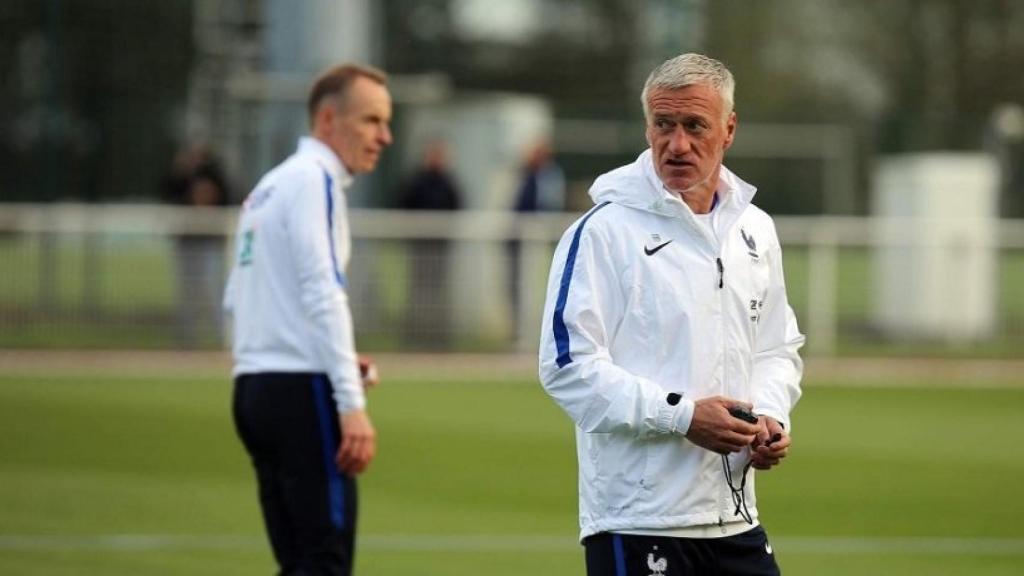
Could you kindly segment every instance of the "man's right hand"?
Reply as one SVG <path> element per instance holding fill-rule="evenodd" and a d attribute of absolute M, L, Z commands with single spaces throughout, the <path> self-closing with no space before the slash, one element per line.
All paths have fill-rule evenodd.
<path fill-rule="evenodd" d="M 366 412 L 362 410 L 354 410 L 340 415 L 341 441 L 336 457 L 336 463 L 340 471 L 349 475 L 355 475 L 364 471 L 375 456 L 376 448 L 376 432 Z"/>
<path fill-rule="evenodd" d="M 759 425 L 746 422 L 731 415 L 728 408 L 739 404 L 751 410 L 751 404 L 719 396 L 696 400 L 693 415 L 689 429 L 685 436 L 696 445 L 721 454 L 740 451 L 752 444 L 760 429 Z"/>
<path fill-rule="evenodd" d="M 380 382 L 379 372 L 376 364 L 370 356 L 358 355 L 358 365 L 362 382 L 363 388 L 367 390 L 376 387 Z"/>

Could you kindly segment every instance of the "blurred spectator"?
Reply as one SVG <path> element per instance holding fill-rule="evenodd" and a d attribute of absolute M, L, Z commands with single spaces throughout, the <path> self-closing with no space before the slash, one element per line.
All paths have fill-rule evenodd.
<path fill-rule="evenodd" d="M 450 174 L 448 145 L 442 140 L 433 140 L 424 149 L 422 164 L 412 176 L 402 186 L 399 202 L 401 208 L 409 210 L 458 210 L 460 206 L 460 195 L 454 180 Z"/>
<path fill-rule="evenodd" d="M 563 211 L 565 207 L 566 190 L 564 173 L 561 167 L 556 163 L 550 143 L 546 140 L 541 140 L 533 145 L 527 152 L 523 163 L 521 181 L 514 208 L 517 213 L 530 213 L 546 211 Z M 512 311 L 512 327 L 515 332 L 514 336 L 517 341 L 522 337 L 521 312 L 523 310 L 522 293 L 520 285 L 522 281 L 521 244 L 518 239 L 513 239 L 508 242 L 509 292 Z"/>
<path fill-rule="evenodd" d="M 220 311 L 220 301 L 223 291 L 225 271 L 225 244 L 223 235 L 209 234 L 181 234 L 175 240 L 175 250 L 177 285 L 177 335 L 181 346 L 188 348 L 200 347 L 210 334 L 218 342 L 222 335 L 222 315 Z M 224 206 L 228 204 L 229 192 L 224 172 L 219 161 L 209 148 L 200 144 L 193 144 L 182 148 L 176 155 L 163 184 L 163 195 L 166 202 L 179 205 L 197 207 Z"/>
<path fill-rule="evenodd" d="M 564 211 L 565 203 L 565 179 L 563 170 L 554 160 L 552 147 L 545 139 L 534 145 L 528 152 L 524 164 L 522 174 L 522 182 L 518 192 L 515 208 L 516 212 L 556 211 Z"/>
<path fill-rule="evenodd" d="M 442 239 L 421 239 L 412 241 L 410 253 L 412 260 L 412 310 L 407 315 L 407 335 L 416 347 L 446 347 L 451 339 L 451 318 L 449 276 L 450 242 Z M 432 140 L 424 149 L 422 164 L 401 187 L 399 195 L 399 207 L 408 210 L 454 211 L 460 209 L 460 192 L 450 172 L 448 146 L 443 140 Z"/>

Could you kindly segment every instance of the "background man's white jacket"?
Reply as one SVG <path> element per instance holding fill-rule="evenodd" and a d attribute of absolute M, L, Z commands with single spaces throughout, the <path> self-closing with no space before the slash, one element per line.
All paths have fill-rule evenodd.
<path fill-rule="evenodd" d="M 345 271 L 350 255 L 350 237 L 344 188 L 353 180 L 331 149 L 315 138 L 303 137 L 295 153 L 263 177 L 244 202 L 238 225 L 235 260 L 225 293 L 224 306 L 234 319 L 233 352 L 235 361 L 233 375 L 269 372 L 307 372 L 328 374 L 339 413 L 362 409 L 366 404 L 355 350 L 352 322 L 346 291 Z"/>
<path fill-rule="evenodd" d="M 786 297 L 780 247 L 771 217 L 750 203 L 756 190 L 722 167 L 712 236 L 679 198 L 665 191 L 657 176 L 648 149 L 634 163 L 600 176 L 589 191 L 597 205 L 565 232 L 557 248 L 550 273 L 541 342 L 539 373 L 545 389 L 575 422 L 578 452 L 581 538 L 603 531 L 677 528 L 737 521 L 719 455 L 690 443 L 682 434 L 688 430 L 695 400 L 719 394 L 753 403 L 755 412 L 773 417 L 790 429 L 789 413 L 800 396 L 802 364 L 797 351 L 804 341 Z M 757 516 L 752 477 L 748 477 L 746 498 L 752 515 Z M 746 452 L 730 457 L 737 485 Z M 683 396 L 674 407 L 666 399 L 671 391 Z"/>

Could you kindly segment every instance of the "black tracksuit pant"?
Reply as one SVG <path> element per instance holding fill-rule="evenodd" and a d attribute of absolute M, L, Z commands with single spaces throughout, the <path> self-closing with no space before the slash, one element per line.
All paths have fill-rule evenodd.
<path fill-rule="evenodd" d="M 749 531 L 728 537 L 699 539 L 601 533 L 584 538 L 587 576 L 779 576 L 780 572 L 772 548 L 762 527 L 758 526 Z"/>
<path fill-rule="evenodd" d="M 282 575 L 350 575 L 352 570 L 357 509 L 356 483 L 354 479 L 338 471 L 334 460 L 340 437 L 338 417 L 328 378 L 323 374 L 297 373 L 258 373 L 238 376 L 235 380 L 233 410 L 236 429 L 252 460 L 257 476 L 260 502 L 267 532 Z"/>

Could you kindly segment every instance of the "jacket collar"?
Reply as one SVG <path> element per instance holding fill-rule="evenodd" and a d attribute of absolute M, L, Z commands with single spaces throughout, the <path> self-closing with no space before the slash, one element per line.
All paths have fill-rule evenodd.
<path fill-rule="evenodd" d="M 313 156 L 316 160 L 336 181 L 339 189 L 345 189 L 352 183 L 353 178 L 333 151 L 325 144 L 320 140 L 311 136 L 304 136 L 299 138 L 296 153 L 299 154 L 307 154 Z"/>
<path fill-rule="evenodd" d="M 666 190 L 655 170 L 651 149 L 646 149 L 632 164 L 621 167 L 599 177 L 591 188 L 590 194 L 595 203 L 608 201 L 642 210 L 680 219 L 693 228 L 701 230 L 691 209 L 677 195 Z M 756 188 L 745 182 L 723 165 L 720 170 L 717 191 L 719 201 L 715 209 L 718 214 L 718 231 L 723 237 L 750 204 L 756 192 Z"/>
<path fill-rule="evenodd" d="M 756 192 L 756 188 L 741 179 L 722 164 L 720 168 L 718 184 L 715 191 L 719 198 L 716 210 L 726 209 L 741 212 L 750 204 Z M 655 205 L 675 213 L 686 212 L 693 213 L 678 195 L 667 190 L 657 174 L 654 165 L 652 152 L 649 148 L 638 158 L 647 186 L 646 192 L 653 197 Z"/>

